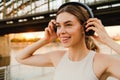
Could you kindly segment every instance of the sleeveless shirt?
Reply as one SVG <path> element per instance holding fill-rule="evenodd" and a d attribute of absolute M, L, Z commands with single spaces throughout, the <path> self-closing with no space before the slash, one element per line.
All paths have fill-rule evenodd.
<path fill-rule="evenodd" d="M 98 80 L 98 79 L 95 74 L 93 68 L 93 61 L 95 53 L 94 51 L 90 51 L 88 55 L 83 59 L 80 61 L 75 62 L 70 60 L 68 57 L 68 52 L 64 54 L 64 55 L 60 61 L 61 62 L 57 65 L 54 76 L 54 80 Z"/>

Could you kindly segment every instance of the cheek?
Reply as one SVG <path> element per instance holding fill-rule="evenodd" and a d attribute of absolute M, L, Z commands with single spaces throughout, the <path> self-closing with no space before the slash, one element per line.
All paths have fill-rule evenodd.
<path fill-rule="evenodd" d="M 74 27 L 65 29 L 65 34 L 69 34 L 75 36 L 75 35 L 79 35 L 79 36 L 83 35 L 84 31 L 85 30 L 82 30 L 81 26 L 78 26 Z M 58 28 L 57 30 L 57 36 L 59 37 L 61 33 L 61 32 Z"/>
<path fill-rule="evenodd" d="M 78 27 L 71 30 L 71 32 L 75 34 L 73 35 L 81 35 L 82 33 L 82 28 Z"/>
<path fill-rule="evenodd" d="M 76 29 L 73 33 L 72 31 L 73 35 L 72 33 L 73 37 L 74 37 L 78 40 L 81 40 L 79 39 L 83 38 L 84 34 L 84 30 L 83 32 L 82 28 L 80 28 Z"/>
<path fill-rule="evenodd" d="M 57 36 L 60 37 L 58 36 L 63 35 L 67 34 L 71 35 L 75 34 L 75 33 L 77 29 L 71 28 L 63 30 L 66 31 L 64 33 L 58 29 L 57 32 Z"/>

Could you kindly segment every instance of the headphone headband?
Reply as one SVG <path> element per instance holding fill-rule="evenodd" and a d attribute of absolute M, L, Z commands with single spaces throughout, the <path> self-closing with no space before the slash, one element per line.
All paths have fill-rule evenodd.
<path fill-rule="evenodd" d="M 93 18 L 94 16 L 92 11 L 90 7 L 85 4 L 78 2 L 68 2 L 63 4 L 59 7 L 58 11 L 59 10 L 67 5 L 76 5 L 81 6 L 86 9 L 90 16 L 90 18 Z"/>

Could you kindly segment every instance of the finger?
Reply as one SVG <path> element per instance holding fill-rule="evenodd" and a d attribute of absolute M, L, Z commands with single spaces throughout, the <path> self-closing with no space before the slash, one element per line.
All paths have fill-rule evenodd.
<path fill-rule="evenodd" d="M 90 18 L 87 20 L 87 24 L 88 23 L 92 21 L 96 21 L 98 19 L 96 18 Z"/>
<path fill-rule="evenodd" d="M 54 27 L 54 25 L 52 21 L 50 21 L 48 25 L 48 29 L 51 35 L 54 31 L 53 25 Z"/>
<path fill-rule="evenodd" d="M 92 37 L 96 38 L 97 40 L 98 36 L 99 35 L 93 35 Z"/>
<path fill-rule="evenodd" d="M 52 31 L 54 32 L 54 28 L 56 23 L 55 20 L 51 20 L 49 24 L 51 26 L 49 26 Z"/>
<path fill-rule="evenodd" d="M 55 20 L 51 20 L 52 25 L 51 28 L 52 29 L 55 34 L 56 32 L 55 30 L 56 26 L 56 21 Z"/>
<path fill-rule="evenodd" d="M 52 19 L 51 22 L 55 24 L 56 23 L 55 19 Z"/>
<path fill-rule="evenodd" d="M 46 38 L 50 35 L 49 34 L 48 28 L 45 28 L 45 33 L 44 34 Z"/>
<path fill-rule="evenodd" d="M 45 28 L 45 34 L 50 34 L 48 28 L 49 27 Z"/>
<path fill-rule="evenodd" d="M 89 30 L 93 30 L 93 31 L 97 32 L 97 29 L 94 27 L 88 27 L 86 30 L 87 33 Z"/>
<path fill-rule="evenodd" d="M 51 31 L 55 30 L 53 28 L 54 24 L 51 22 L 50 21 L 50 26 L 49 27 Z"/>
<path fill-rule="evenodd" d="M 99 24 L 95 22 L 90 22 L 88 23 L 87 23 L 85 27 L 87 28 L 92 26 L 96 27 L 100 25 Z"/>
<path fill-rule="evenodd" d="M 99 23 L 96 22 L 95 21 L 87 23 L 85 27 L 87 28 L 93 26 L 100 30 L 104 30 L 104 26 Z"/>
<path fill-rule="evenodd" d="M 97 23 L 102 24 L 101 20 L 97 18 L 91 18 L 87 20 L 87 23 L 92 22 L 93 22 L 93 21 Z"/>
<path fill-rule="evenodd" d="M 49 25 L 48 30 L 51 36 L 53 33 L 53 31 L 52 31 L 50 26 Z"/>

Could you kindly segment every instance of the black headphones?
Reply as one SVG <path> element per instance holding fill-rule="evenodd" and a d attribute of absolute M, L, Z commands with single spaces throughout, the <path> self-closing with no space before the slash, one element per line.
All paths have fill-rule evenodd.
<path fill-rule="evenodd" d="M 90 7 L 85 4 L 78 2 L 68 2 L 63 4 L 57 9 L 59 10 L 67 5 L 77 5 L 82 7 L 87 10 L 88 14 L 89 14 L 89 18 L 93 18 L 94 16 L 92 11 Z M 95 34 L 93 33 L 96 31 L 90 30 L 87 32 L 85 31 L 85 33 L 87 36 L 91 36 Z M 85 30 L 86 30 L 86 28 L 84 28 Z M 92 25 L 91 24 L 91 26 L 92 26 Z"/>

